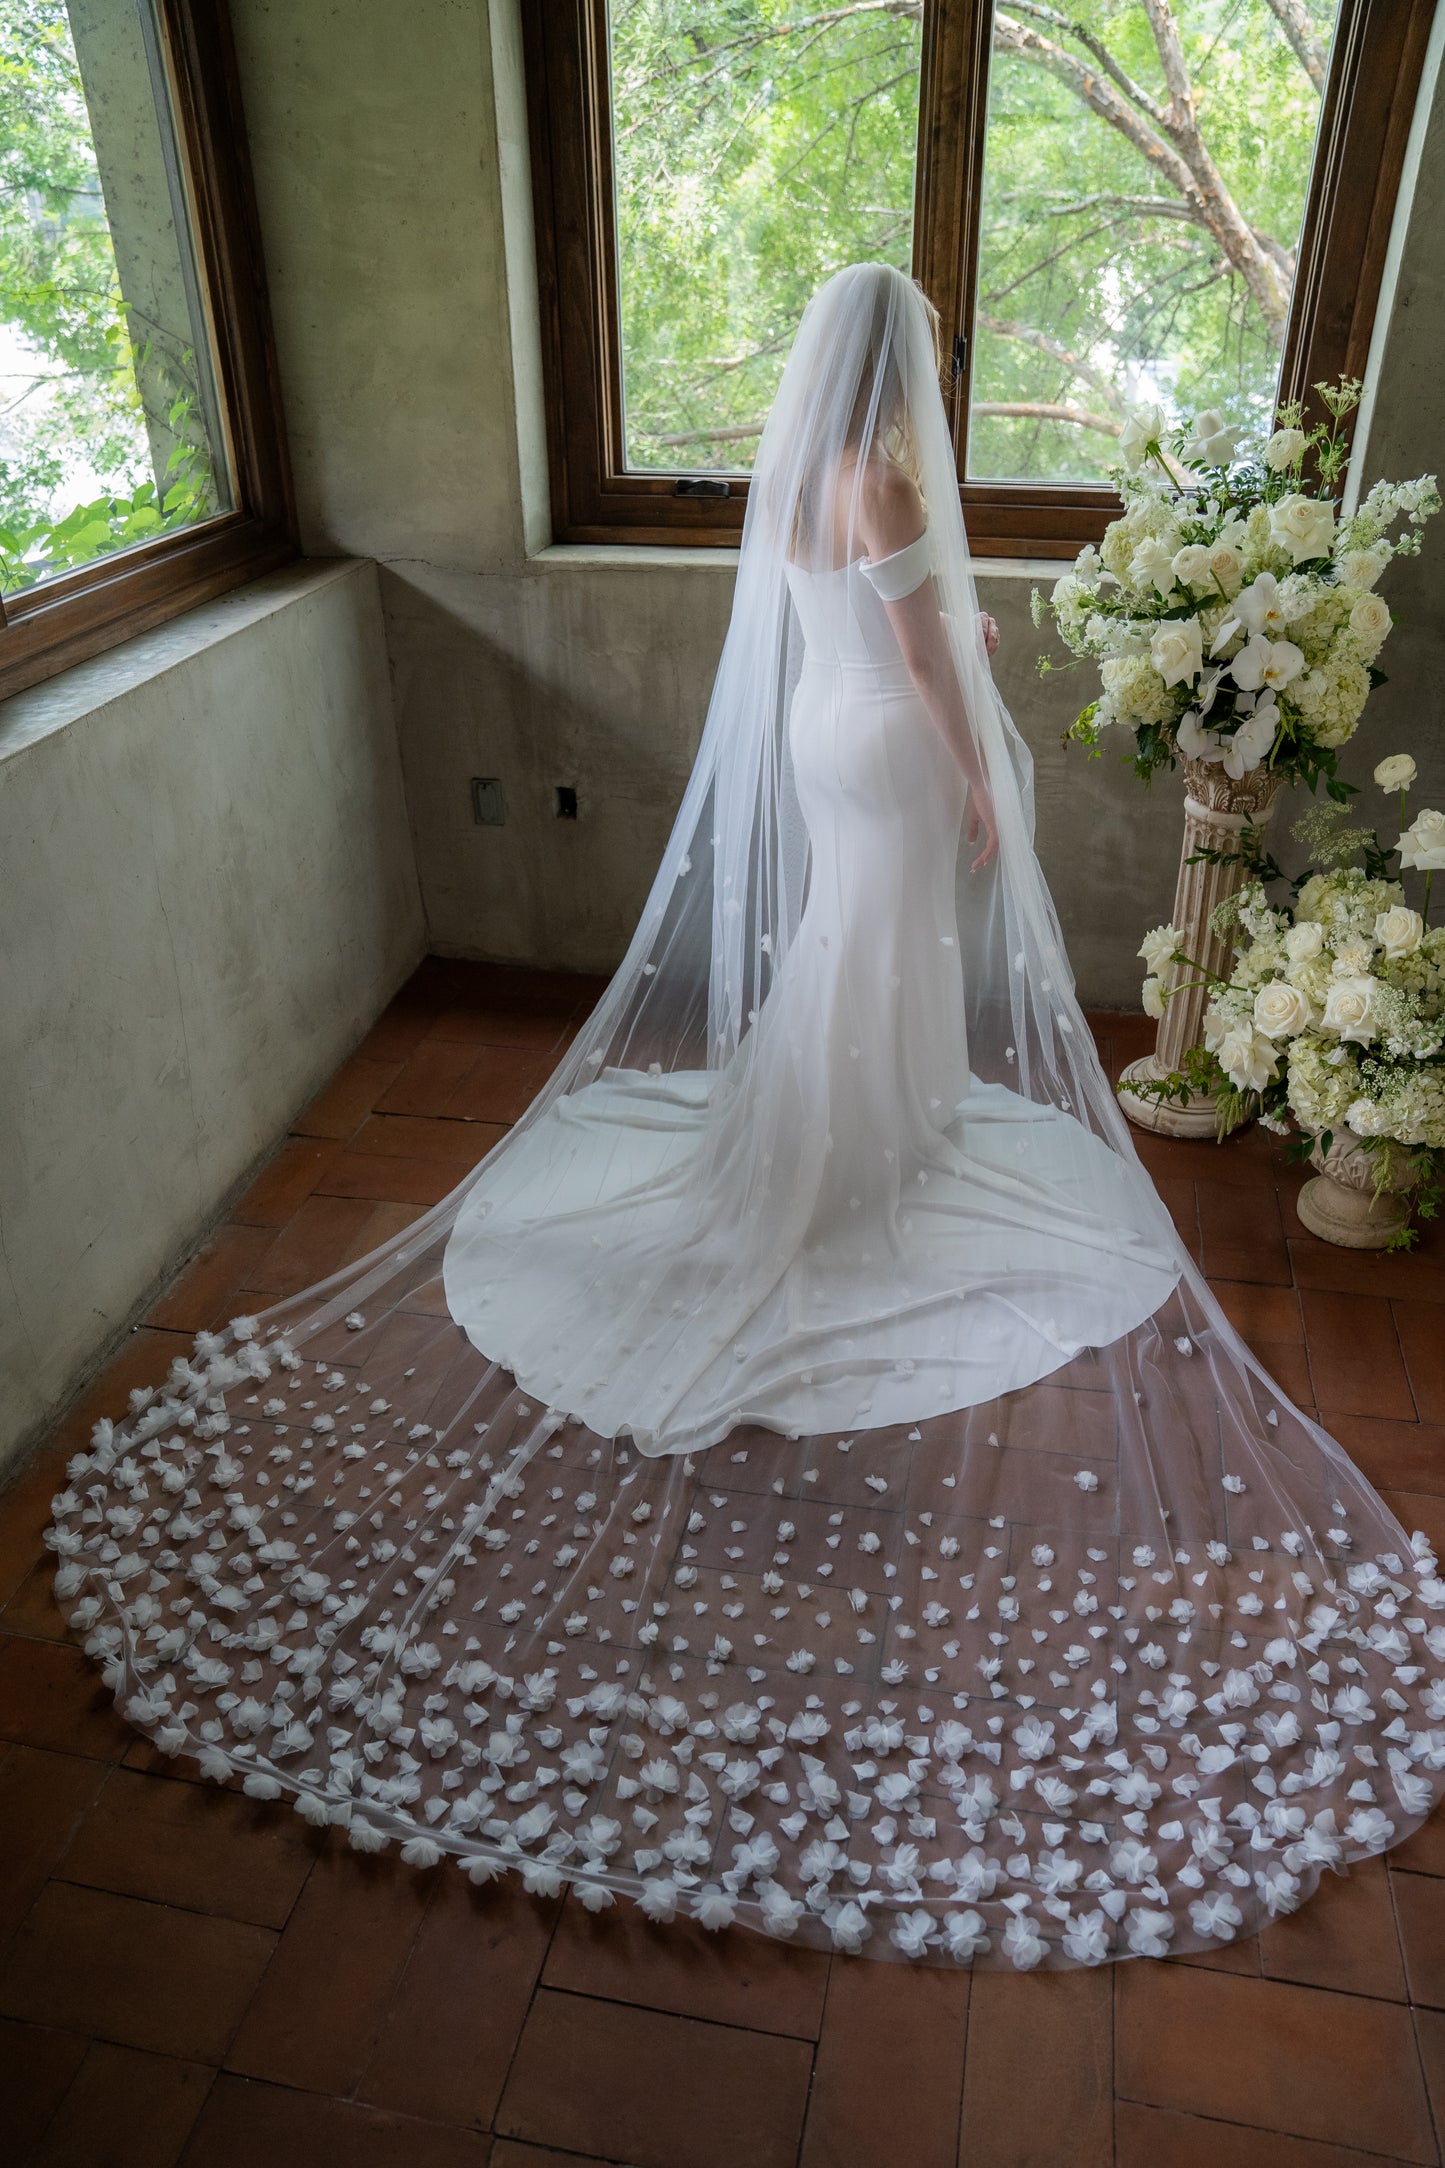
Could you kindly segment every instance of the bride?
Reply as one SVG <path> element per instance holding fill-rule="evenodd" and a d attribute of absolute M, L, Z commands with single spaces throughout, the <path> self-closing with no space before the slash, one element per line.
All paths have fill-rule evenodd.
<path fill-rule="evenodd" d="M 421 1866 L 452 1856 L 478 1884 L 508 1871 L 596 1910 L 630 1897 L 659 1923 L 678 1915 L 902 1959 L 1059 1966 L 1217 1946 L 1302 1903 L 1323 1873 L 1397 1843 L 1431 1812 L 1445 1777 L 1445 1581 L 1335 1444 L 1282 1396 L 1223 1318 L 1140 1167 L 1084 1025 L 1032 841 L 1030 761 L 992 685 L 961 519 L 930 305 L 901 273 L 852 265 L 808 305 L 758 452 L 727 636 L 695 769 L 631 947 L 588 1023 L 528 1113 L 451 1197 L 389 1246 L 269 1313 L 209 1336 L 72 1463 L 53 1529 L 60 1595 L 130 1718 L 167 1751 Z"/>

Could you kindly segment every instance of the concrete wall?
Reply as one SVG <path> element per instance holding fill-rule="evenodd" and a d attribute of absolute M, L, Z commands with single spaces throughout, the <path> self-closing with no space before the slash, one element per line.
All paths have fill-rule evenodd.
<path fill-rule="evenodd" d="M 0 984 L 0 1463 L 62 1403 L 100 1352 L 358 1038 L 423 950 L 423 931 L 397 753 L 374 565 L 310 565 L 271 577 L 0 705 L 0 862 L 5 868 Z"/>
<path fill-rule="evenodd" d="M 528 188 L 516 0 L 413 0 L 401 39 L 388 0 L 298 10 L 291 0 L 232 0 L 307 545 L 379 557 L 405 767 L 430 937 L 445 952 L 603 969 L 620 956 L 668 829 L 696 743 L 730 605 L 734 562 L 727 553 L 548 549 Z M 983 573 L 980 593 L 1003 627 L 999 680 L 1038 764 L 1039 844 L 1086 1000 L 1130 1004 L 1138 997 L 1137 940 L 1171 903 L 1180 828 L 1177 785 L 1167 779 L 1147 796 L 1112 751 L 1095 763 L 1060 748 L 1061 731 L 1090 692 L 1082 672 L 1039 681 L 1026 573 Z M 1437 238 L 1423 215 L 1412 228 L 1376 442 L 1393 472 L 1445 465 L 1438 354 L 1445 335 Z M 1407 620 L 1386 657 L 1394 682 L 1348 763 L 1365 780 L 1378 743 L 1439 735 L 1422 689 L 1439 679 L 1441 534 L 1419 567 L 1394 576 L 1391 592 Z M 501 777 L 509 806 L 506 828 L 473 825 L 468 780 Z M 577 789 L 579 821 L 559 824 L 551 811 L 556 784 Z M 1445 112 L 1435 112 L 1430 173 L 1445 159 Z"/>

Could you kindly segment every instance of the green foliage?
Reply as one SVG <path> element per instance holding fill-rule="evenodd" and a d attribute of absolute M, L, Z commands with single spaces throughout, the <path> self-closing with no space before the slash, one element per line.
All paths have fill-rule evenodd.
<path fill-rule="evenodd" d="M 1207 398 L 1235 421 L 1261 423 L 1269 411 L 1319 112 L 1319 89 L 1266 0 L 1177 0 L 1173 10 L 1198 127 L 1186 157 L 1167 123 L 1164 55 L 1141 0 L 1080 0 L 1070 9 L 1003 0 L 995 11 L 969 442 L 973 475 L 1102 479 L 1124 414 L 1140 398 L 1160 398 L 1186 414 Z M 613 115 L 627 456 L 635 467 L 746 470 L 805 299 L 839 265 L 861 258 L 910 265 L 923 7 L 906 0 L 611 0 Z M 1328 46 L 1337 0 L 1302 0 L 1301 14 L 1317 48 Z"/>

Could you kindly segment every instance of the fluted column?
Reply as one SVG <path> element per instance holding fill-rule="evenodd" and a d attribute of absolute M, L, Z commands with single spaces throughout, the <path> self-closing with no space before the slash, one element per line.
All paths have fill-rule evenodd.
<path fill-rule="evenodd" d="M 1269 818 L 1284 778 L 1262 768 L 1235 782 L 1215 763 L 1188 763 L 1185 767 L 1185 824 L 1172 922 L 1182 933 L 1181 949 L 1211 973 L 1225 974 L 1233 949 L 1233 936 L 1218 937 L 1209 925 L 1215 908 L 1242 887 L 1245 875 L 1239 863 L 1188 862 L 1202 849 L 1233 851 L 1246 824 L 1263 825 Z M 1153 1052 L 1127 1065 L 1120 1086 L 1160 1079 L 1179 1069 L 1186 1050 L 1201 1043 L 1204 1013 L 1210 1001 L 1208 985 L 1187 983 L 1201 976 L 1176 965 L 1166 976 L 1166 984 L 1179 983 L 1185 988 L 1169 1000 Z M 1125 1112 L 1136 1125 L 1170 1135 L 1200 1138 L 1215 1133 L 1216 1111 L 1213 1095 L 1194 1093 L 1186 1103 L 1159 1103 L 1123 1088 L 1119 1096 Z"/>

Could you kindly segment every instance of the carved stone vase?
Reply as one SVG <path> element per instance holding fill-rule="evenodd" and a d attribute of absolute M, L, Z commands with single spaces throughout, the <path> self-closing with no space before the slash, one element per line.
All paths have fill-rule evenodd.
<path fill-rule="evenodd" d="M 1380 1162 L 1347 1126 L 1334 1130 L 1328 1152 L 1317 1138 L 1309 1163 L 1319 1171 L 1300 1191 L 1296 1208 L 1304 1227 L 1322 1239 L 1347 1248 L 1367 1250 L 1384 1249 L 1410 1219 L 1409 1201 L 1399 1192 L 1408 1190 L 1418 1172 L 1413 1155 L 1399 1149 L 1391 1152 L 1384 1182 L 1380 1183 Z"/>
<path fill-rule="evenodd" d="M 1244 869 L 1237 863 L 1188 862 L 1202 849 L 1233 851 L 1245 826 L 1262 826 L 1269 818 L 1285 778 L 1262 767 L 1234 782 L 1218 764 L 1192 762 L 1185 764 L 1185 820 L 1180 865 L 1171 923 L 1182 931 L 1181 950 L 1212 973 L 1225 975 L 1233 950 L 1233 937 L 1219 938 L 1210 928 L 1211 913 L 1244 884 Z M 1208 985 L 1190 983 L 1200 975 L 1174 965 L 1166 982 L 1185 985 L 1168 1003 L 1152 1052 L 1127 1065 L 1121 1076 L 1120 1104 L 1135 1125 L 1169 1135 L 1193 1138 L 1211 1137 L 1216 1132 L 1216 1103 L 1213 1094 L 1193 1093 L 1186 1102 L 1159 1102 L 1128 1090 L 1129 1083 L 1157 1081 L 1180 1069 L 1184 1053 L 1203 1042 L 1203 1018 L 1210 1001 Z"/>

